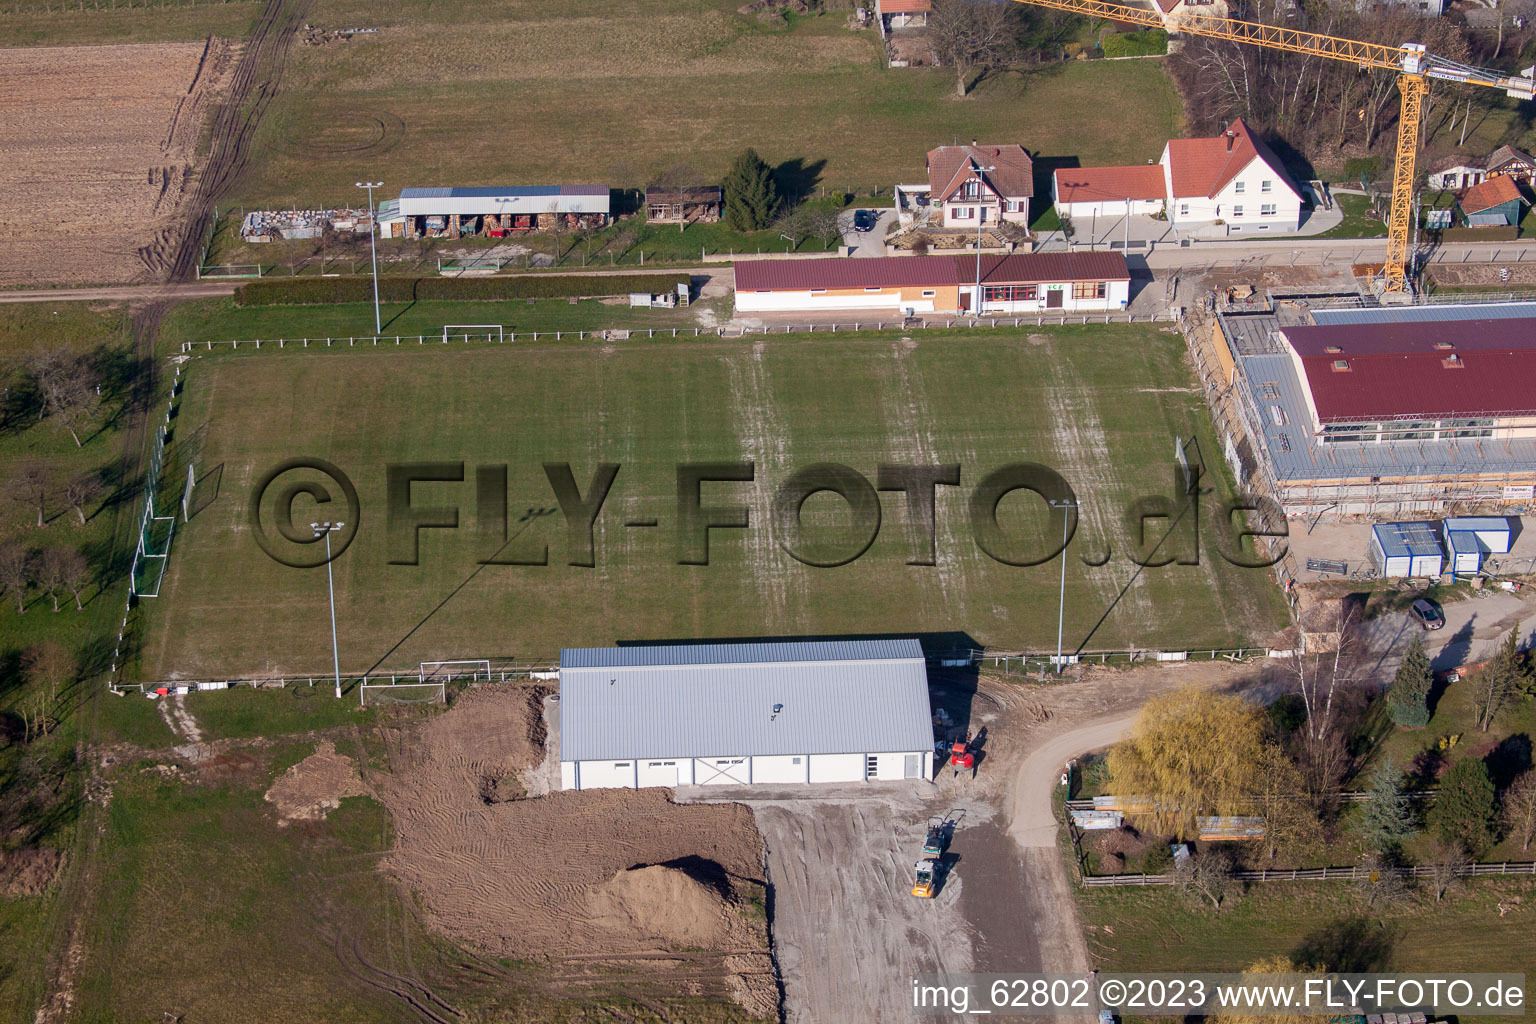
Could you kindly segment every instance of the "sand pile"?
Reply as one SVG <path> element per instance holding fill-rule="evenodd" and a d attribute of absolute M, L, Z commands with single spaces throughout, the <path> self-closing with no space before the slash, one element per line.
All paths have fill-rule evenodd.
<path fill-rule="evenodd" d="M 588 891 L 587 902 L 590 923 L 617 933 L 632 932 L 655 939 L 672 948 L 723 948 L 732 931 L 727 915 L 736 913 L 716 890 L 692 877 L 682 870 L 661 864 L 618 871 L 607 883 Z"/>
<path fill-rule="evenodd" d="M 316 745 L 314 753 L 286 771 L 266 792 L 265 799 L 277 807 L 280 827 L 294 820 L 320 820 L 339 807 L 342 798 L 369 794 L 352 760 L 336 752 L 334 745 L 330 740 L 320 740 Z"/>

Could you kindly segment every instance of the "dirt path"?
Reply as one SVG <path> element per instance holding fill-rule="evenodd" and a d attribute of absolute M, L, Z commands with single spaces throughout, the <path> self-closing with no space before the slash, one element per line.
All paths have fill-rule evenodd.
<path fill-rule="evenodd" d="M 194 283 L 174 284 L 129 285 L 105 287 L 11 290 L 0 290 L 0 303 L 39 303 L 77 301 L 142 302 L 231 296 L 240 282 L 199 281 Z"/>

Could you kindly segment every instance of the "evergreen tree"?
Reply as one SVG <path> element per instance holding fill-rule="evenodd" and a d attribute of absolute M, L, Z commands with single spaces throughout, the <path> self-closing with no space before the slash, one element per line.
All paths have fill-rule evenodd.
<path fill-rule="evenodd" d="M 1399 851 L 1403 842 L 1414 832 L 1410 802 L 1402 787 L 1402 774 L 1389 757 L 1371 775 L 1367 792 L 1368 798 L 1356 823 L 1356 829 L 1372 850 L 1389 859 Z"/>
<path fill-rule="evenodd" d="M 1421 727 L 1426 726 L 1431 716 L 1427 704 L 1433 679 L 1430 661 L 1425 651 L 1421 635 L 1414 635 L 1398 669 L 1388 695 L 1388 707 L 1393 720 L 1398 726 Z"/>
<path fill-rule="evenodd" d="M 762 230 L 771 224 L 779 206 L 779 199 L 770 168 L 750 147 L 737 157 L 722 183 L 723 197 L 723 219 L 728 226 L 739 231 Z"/>
<path fill-rule="evenodd" d="M 1426 820 L 1438 837 L 1447 843 L 1459 846 L 1475 857 L 1492 844 L 1497 806 L 1494 784 L 1485 762 L 1478 758 L 1465 758 L 1452 766 L 1441 779 L 1439 792 Z"/>

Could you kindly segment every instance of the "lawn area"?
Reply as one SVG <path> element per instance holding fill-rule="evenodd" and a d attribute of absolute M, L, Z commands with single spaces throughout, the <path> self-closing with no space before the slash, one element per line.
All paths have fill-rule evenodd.
<path fill-rule="evenodd" d="M 403 185 L 586 183 L 633 189 L 680 165 L 701 182 L 718 181 L 733 157 L 749 144 L 798 185 L 860 192 L 922 177 L 926 149 L 958 140 L 1017 142 L 1045 155 L 1077 155 L 1084 164 L 1138 162 L 1153 157 L 1179 128 L 1182 109 L 1158 61 L 1075 62 L 987 80 L 968 100 L 953 100 L 953 75 L 946 69 L 887 69 L 876 32 L 848 30 L 845 10 L 783 22 L 740 16 L 731 0 L 640 0 L 619 10 L 593 2 L 409 0 L 383 8 L 363 0 L 318 0 L 307 19 L 326 28 L 363 25 L 381 30 L 343 44 L 294 48 L 280 93 L 259 131 L 249 182 L 235 200 L 246 205 L 309 206 L 358 201 L 353 183 L 366 174 L 384 179 L 386 198 Z"/>
<path fill-rule="evenodd" d="M 1387 230 L 1385 223 L 1371 214 L 1371 204 L 1369 198 L 1361 195 L 1336 193 L 1334 197 L 1335 202 L 1344 214 L 1344 219 L 1338 226 L 1314 237 L 1323 238 L 1378 238 L 1385 237 Z"/>
<path fill-rule="evenodd" d="M 729 300 L 707 300 L 682 309 L 630 308 L 626 301 L 548 299 L 531 301 L 386 303 L 380 307 L 384 336 L 440 336 L 445 324 L 501 324 L 507 332 L 653 328 L 694 327 L 705 310 L 719 312 L 724 320 L 730 316 Z M 231 298 L 182 303 L 166 318 L 157 339 L 162 353 L 178 352 L 182 343 L 232 340 L 372 337 L 374 333 L 374 310 L 371 303 L 288 306 L 238 306 Z"/>
<path fill-rule="evenodd" d="M 1536 973 L 1536 946 L 1528 941 L 1536 911 L 1536 881 L 1494 878 L 1465 883 L 1438 905 L 1429 894 L 1392 907 L 1371 909 L 1351 883 L 1307 882 L 1257 884 L 1218 912 L 1196 906 L 1172 888 L 1078 889 L 1079 906 L 1094 967 L 1107 971 L 1236 972 L 1265 956 L 1284 955 L 1296 961 L 1348 972 L 1410 972 L 1442 974 L 1478 972 Z M 1461 1024 L 1505 1019 L 1464 1015 Z"/>
<path fill-rule="evenodd" d="M 255 479 L 282 458 L 310 454 L 333 461 L 357 483 L 362 523 L 356 543 L 334 563 L 343 675 L 463 657 L 551 658 L 561 646 L 659 638 L 967 630 L 981 643 L 1040 647 L 1053 638 L 1058 566 L 1007 567 L 981 554 L 970 534 L 964 496 L 986 472 L 1028 458 L 1057 467 L 1086 503 L 1068 574 L 1066 644 L 1111 649 L 1167 643 L 1231 646 L 1280 626 L 1280 604 L 1265 571 L 1235 569 L 1217 560 L 1138 571 L 1123 557 L 1091 570 L 1075 556 L 1107 542 L 1122 553 L 1121 515 L 1133 499 L 1172 488 L 1171 437 L 1197 433 L 1212 451 L 1204 405 L 1189 383 L 1180 337 L 1146 326 L 1087 327 L 963 335 L 792 337 L 764 342 L 711 339 L 465 348 L 448 358 L 436 350 L 253 353 L 250 358 L 200 357 L 190 363 L 180 429 L 197 450 L 199 513 L 179 532 L 162 599 L 145 607 L 144 677 L 328 673 L 331 664 L 325 576 L 273 563 L 253 541 L 245 511 Z M 837 569 L 812 568 L 790 558 L 765 518 L 775 489 L 796 467 L 842 461 L 872 479 L 878 462 L 961 462 L 964 487 L 939 490 L 938 567 L 914 568 L 900 500 L 885 497 L 885 525 L 864 557 Z M 596 568 L 568 566 L 567 530 L 558 515 L 533 518 L 499 557 L 527 559 L 549 546 L 550 565 L 480 565 L 502 542 L 494 517 L 476 525 L 474 484 L 417 483 L 414 505 L 459 504 L 464 531 L 422 531 L 420 565 L 391 564 L 384 506 L 385 463 L 464 459 L 469 481 L 478 465 L 507 463 L 511 513 L 557 505 L 539 463 L 569 461 L 583 494 L 599 461 L 623 466 L 596 526 Z M 703 502 L 747 502 L 754 529 L 711 531 L 708 566 L 676 564 L 676 463 L 751 459 L 757 463 L 753 484 L 705 484 Z M 823 493 L 806 502 L 804 515 L 816 540 L 847 542 L 845 505 Z M 1000 507 L 1003 528 L 1046 548 L 1045 517 L 1017 495 Z M 334 517 L 303 498 L 295 507 L 296 522 Z M 646 533 L 620 524 L 654 515 L 661 528 Z"/>
<path fill-rule="evenodd" d="M 194 40 L 213 35 L 229 38 L 247 35 L 264 4 L 239 0 L 217 3 L 181 3 L 172 7 L 150 6 L 139 0 L 130 8 L 125 0 L 114 8 L 106 8 L 107 0 L 94 0 L 106 9 L 60 10 L 62 3 L 54 3 L 51 11 L 37 10 L 11 14 L 11 5 L 6 5 L 8 13 L 0 13 L 0 34 L 5 46 L 46 46 L 89 45 Z M 42 6 L 23 0 L 22 6 Z"/>

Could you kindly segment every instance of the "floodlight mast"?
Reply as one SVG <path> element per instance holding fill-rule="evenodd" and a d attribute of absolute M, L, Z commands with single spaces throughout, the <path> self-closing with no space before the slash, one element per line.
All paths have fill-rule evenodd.
<path fill-rule="evenodd" d="M 330 534 L 344 527 L 344 522 L 326 522 L 310 523 L 316 539 L 324 536 L 327 556 L 326 566 L 327 570 L 331 628 L 333 641 L 333 665 L 335 684 L 335 698 L 340 699 L 342 695 L 339 671 L 339 650 L 336 621 L 333 576 L 331 562 Z"/>

